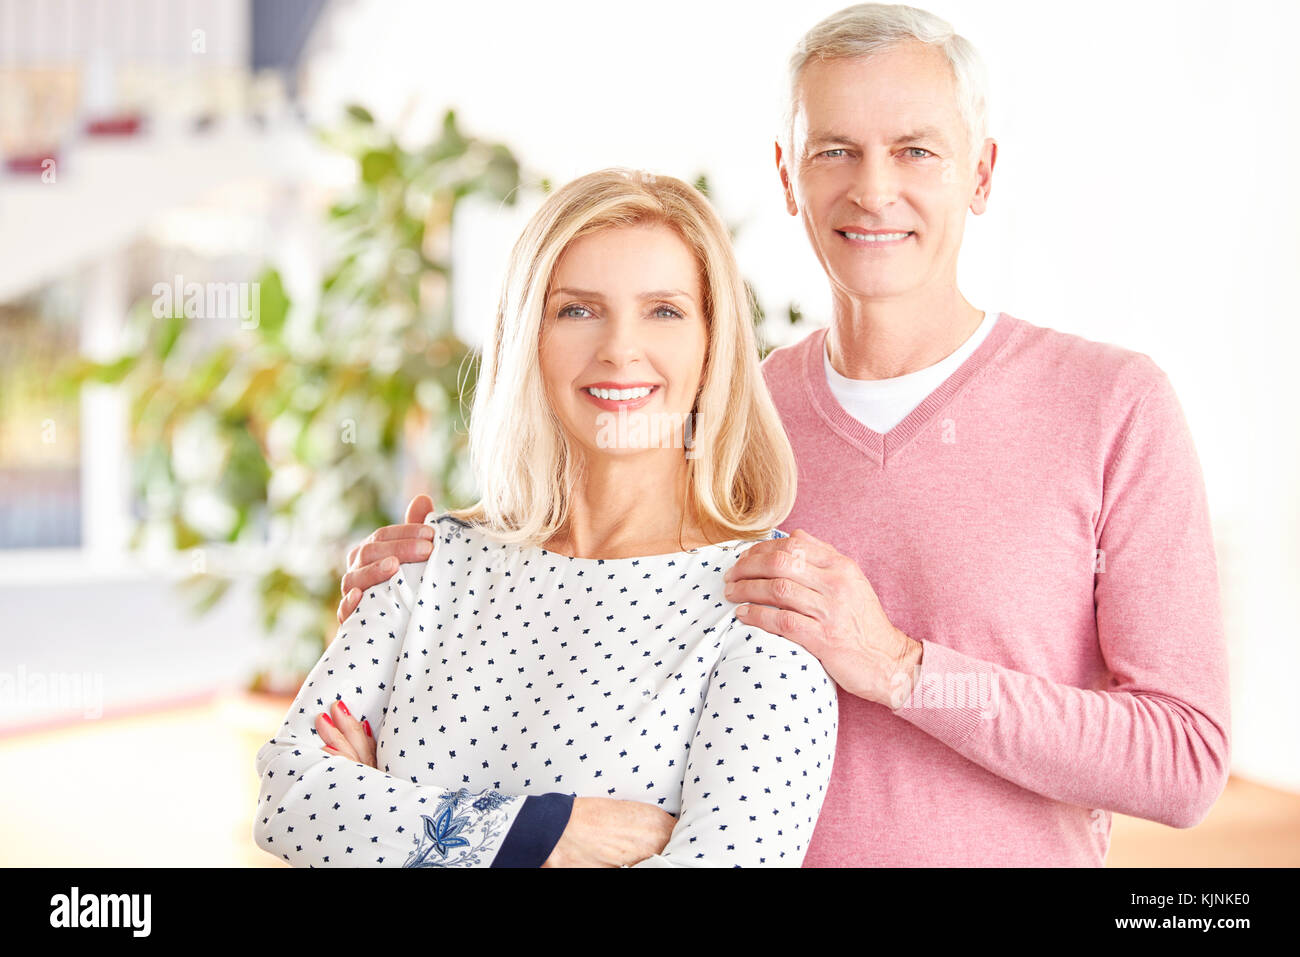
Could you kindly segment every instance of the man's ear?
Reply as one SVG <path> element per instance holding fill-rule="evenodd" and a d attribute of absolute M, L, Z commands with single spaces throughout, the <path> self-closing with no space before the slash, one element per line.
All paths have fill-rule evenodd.
<path fill-rule="evenodd" d="M 794 195 L 789 173 L 783 161 L 783 153 L 778 139 L 774 142 L 775 150 L 775 159 L 784 194 L 788 213 L 792 216 L 798 215 L 798 207 Z"/>
<path fill-rule="evenodd" d="M 991 192 L 991 181 L 997 155 L 997 145 L 996 140 L 990 138 L 985 140 L 977 166 L 976 173 L 976 190 L 970 205 L 970 210 L 977 215 L 981 215 L 987 209 L 988 199 Z"/>

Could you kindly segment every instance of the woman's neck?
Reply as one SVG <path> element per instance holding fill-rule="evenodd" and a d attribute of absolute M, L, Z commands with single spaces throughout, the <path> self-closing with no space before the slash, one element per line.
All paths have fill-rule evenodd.
<path fill-rule="evenodd" d="M 549 551 L 573 557 L 592 558 L 625 558 L 687 550 L 725 539 L 718 528 L 702 528 L 693 516 L 686 516 L 687 464 L 679 456 L 636 455 L 632 456 L 603 456 L 588 465 L 585 480 L 573 495 L 567 525 L 543 546 Z"/>

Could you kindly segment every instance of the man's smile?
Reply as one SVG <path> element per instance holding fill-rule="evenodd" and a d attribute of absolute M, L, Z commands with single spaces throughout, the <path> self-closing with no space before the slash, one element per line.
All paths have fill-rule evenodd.
<path fill-rule="evenodd" d="M 837 229 L 836 232 L 852 244 L 865 247 L 896 246 L 911 238 L 915 233 L 911 231 L 881 231 L 875 230 L 869 231 L 841 230 Z"/>

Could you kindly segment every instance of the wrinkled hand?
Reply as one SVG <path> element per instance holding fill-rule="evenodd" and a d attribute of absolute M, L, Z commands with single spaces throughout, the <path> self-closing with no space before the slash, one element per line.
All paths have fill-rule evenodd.
<path fill-rule="evenodd" d="M 375 740 L 368 720 L 359 723 L 347 709 L 342 700 L 333 702 L 329 713 L 322 713 L 316 717 L 315 727 L 323 743 L 323 750 L 378 769 Z"/>
<path fill-rule="evenodd" d="M 725 598 L 742 604 L 736 613 L 738 620 L 794 641 L 812 653 L 841 688 L 859 697 L 896 709 L 904 703 L 918 674 L 923 646 L 894 626 L 885 614 L 875 591 L 856 563 L 828 544 L 799 529 L 787 538 L 764 540 L 749 547 L 726 574 Z"/>
<path fill-rule="evenodd" d="M 434 504 L 429 496 L 421 494 L 411 500 L 403 524 L 382 527 L 348 552 L 348 568 L 341 582 L 342 599 L 336 612 L 339 623 L 346 620 L 358 605 L 364 590 L 387 581 L 397 572 L 401 564 L 426 561 L 432 552 L 433 528 L 423 524 L 427 515 L 434 511 Z"/>

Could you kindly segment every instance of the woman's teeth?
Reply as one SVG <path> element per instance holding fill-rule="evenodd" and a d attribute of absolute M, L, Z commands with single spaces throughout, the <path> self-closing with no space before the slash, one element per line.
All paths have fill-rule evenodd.
<path fill-rule="evenodd" d="M 650 386 L 630 389 L 612 389 L 590 388 L 585 389 L 592 395 L 603 400 L 623 401 L 647 397 L 653 390 Z"/>

